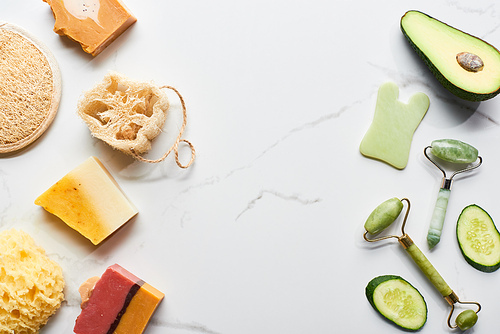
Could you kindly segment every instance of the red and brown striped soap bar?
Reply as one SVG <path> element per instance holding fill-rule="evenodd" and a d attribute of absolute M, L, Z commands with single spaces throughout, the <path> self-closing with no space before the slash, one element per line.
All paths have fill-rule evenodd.
<path fill-rule="evenodd" d="M 75 323 L 74 332 L 78 334 L 139 334 L 143 332 L 156 308 L 163 298 L 164 294 L 126 270 L 116 263 L 108 268 L 95 285 L 88 301 L 84 305 L 82 310 Z"/>

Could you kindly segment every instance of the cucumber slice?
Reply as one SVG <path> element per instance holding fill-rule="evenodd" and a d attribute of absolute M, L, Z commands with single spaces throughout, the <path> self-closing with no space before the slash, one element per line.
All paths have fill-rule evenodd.
<path fill-rule="evenodd" d="M 456 232 L 459 245 L 465 259 L 470 265 L 478 270 L 485 272 L 493 272 L 500 268 L 500 235 L 492 219 L 488 213 L 479 206 L 472 204 L 463 209 L 458 219 Z"/>
<path fill-rule="evenodd" d="M 371 305 L 384 317 L 398 326 L 407 330 L 414 331 L 421 329 L 427 321 L 427 306 L 425 300 L 418 290 L 403 278 L 395 275 L 385 275 L 374 278 L 370 281 L 366 287 L 365 292 L 367 298 Z"/>

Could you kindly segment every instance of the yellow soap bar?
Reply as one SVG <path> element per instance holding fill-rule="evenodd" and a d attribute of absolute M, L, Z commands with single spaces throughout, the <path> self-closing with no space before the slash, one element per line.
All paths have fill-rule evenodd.
<path fill-rule="evenodd" d="M 112 176 L 96 157 L 91 157 L 71 171 L 37 198 L 35 204 L 40 205 L 46 210 L 62 219 L 66 224 L 80 233 L 96 245 L 105 239 L 131 218 L 138 213 L 134 205 L 130 202 Z"/>
<path fill-rule="evenodd" d="M 137 20 L 120 0 L 42 0 L 50 5 L 55 19 L 54 31 L 60 35 L 65 35 L 76 42 L 80 43 L 84 51 L 95 56 L 102 51 L 131 25 L 137 21 Z"/>

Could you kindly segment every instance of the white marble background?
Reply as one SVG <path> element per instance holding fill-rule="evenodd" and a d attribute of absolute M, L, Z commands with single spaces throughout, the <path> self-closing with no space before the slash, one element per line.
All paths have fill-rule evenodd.
<path fill-rule="evenodd" d="M 54 21 L 49 6 L 41 0 L 1 0 L 0 19 L 20 25 L 35 34 L 53 51 L 62 71 L 63 95 L 57 117 L 47 132 L 25 151 L 0 156 L 0 230 L 17 227 L 30 233 L 64 269 L 66 302 L 41 333 L 71 333 L 79 308 L 78 286 L 89 277 L 102 274 L 107 266 L 117 262 L 167 294 L 147 330 L 147 334 L 270 334 L 400 332 L 375 313 L 364 296 L 365 286 L 375 275 L 399 274 L 419 289 L 428 303 L 429 318 L 421 333 L 453 332 L 445 326 L 449 307 L 396 243 L 372 248 L 362 238 L 364 220 L 379 203 L 391 197 L 409 197 L 412 203 L 407 231 L 462 300 L 477 300 L 484 306 L 472 334 L 498 331 L 498 281 L 500 272 L 484 274 L 467 265 L 459 251 L 454 230 L 458 214 L 467 204 L 478 203 L 500 223 L 499 188 L 500 97 L 483 103 L 463 102 L 443 89 L 408 45 L 399 28 L 399 19 L 408 9 L 418 9 L 500 47 L 500 4 L 494 0 L 347 1 L 293 0 L 255 1 L 177 1 L 125 0 L 139 21 L 95 59 L 83 52 L 78 45 L 52 32 Z M 195 164 L 185 171 L 176 166 L 172 156 L 157 166 L 136 162 L 93 138 L 75 111 L 79 96 L 112 69 L 135 79 L 171 85 L 182 93 L 188 106 L 188 125 L 184 137 L 194 143 L 197 153 Z M 98 248 L 32 202 L 39 194 L 91 155 L 100 158 L 141 213 Z M 372 120 L 378 87 L 387 80 L 399 84 L 403 101 L 419 90 L 430 96 L 431 107 L 414 135 L 408 167 L 400 171 L 383 163 L 362 157 L 357 148 Z M 456 138 L 476 146 L 485 160 L 483 166 L 470 176 L 458 178 L 454 183 L 441 243 L 431 253 L 426 247 L 425 236 L 442 175 L 424 159 L 422 151 L 434 138 Z M 159 157 L 180 126 L 178 99 L 171 95 L 172 107 L 165 133 L 158 139 L 149 157 Z M 180 158 L 186 161 L 190 152 L 183 148 Z"/>

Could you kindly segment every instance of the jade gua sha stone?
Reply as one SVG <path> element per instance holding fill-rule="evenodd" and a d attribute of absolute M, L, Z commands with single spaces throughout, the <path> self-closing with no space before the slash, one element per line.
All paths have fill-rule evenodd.
<path fill-rule="evenodd" d="M 383 161 L 398 169 L 404 169 L 408 161 L 412 138 L 414 133 L 427 111 L 430 103 L 428 96 L 423 93 L 417 93 L 412 96 L 407 104 L 398 100 L 399 94 L 399 87 L 391 81 L 380 86 L 378 93 L 375 112 L 373 120 L 360 145 L 360 152 L 365 156 Z"/>

